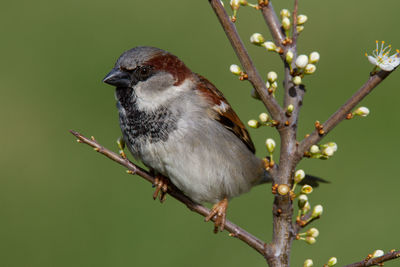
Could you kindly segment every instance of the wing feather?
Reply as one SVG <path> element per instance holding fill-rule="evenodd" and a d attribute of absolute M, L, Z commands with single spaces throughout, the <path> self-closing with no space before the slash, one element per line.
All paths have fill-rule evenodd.
<path fill-rule="evenodd" d="M 211 109 L 215 116 L 215 119 L 223 125 L 227 129 L 236 135 L 247 147 L 251 152 L 255 153 L 255 148 L 249 134 L 244 125 L 239 118 L 223 95 L 214 85 L 201 75 L 196 74 L 199 79 L 199 86 L 198 88 L 203 96 L 209 101 L 211 105 Z"/>

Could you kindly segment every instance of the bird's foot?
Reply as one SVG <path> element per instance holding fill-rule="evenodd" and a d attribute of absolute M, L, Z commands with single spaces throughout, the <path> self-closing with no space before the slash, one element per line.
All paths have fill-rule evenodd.
<path fill-rule="evenodd" d="M 153 186 L 154 187 L 156 188 L 154 194 L 153 193 L 153 197 L 154 201 L 159 195 L 159 199 L 162 204 L 165 201 L 168 189 L 169 180 L 166 177 L 159 174 L 159 175 L 156 176 L 154 181 Z"/>
<path fill-rule="evenodd" d="M 229 199 L 225 198 L 218 203 L 214 205 L 209 214 L 205 219 L 206 223 L 210 220 L 215 216 L 216 216 L 216 218 L 214 222 L 214 233 L 218 233 L 218 230 L 223 231 L 225 226 L 226 216 L 226 212 L 228 205 L 228 200 Z"/>
<path fill-rule="evenodd" d="M 125 142 L 123 138 L 124 137 L 119 137 L 116 142 L 119 149 L 119 153 L 121 157 L 125 159 L 127 158 L 125 152 L 124 154 Z"/>

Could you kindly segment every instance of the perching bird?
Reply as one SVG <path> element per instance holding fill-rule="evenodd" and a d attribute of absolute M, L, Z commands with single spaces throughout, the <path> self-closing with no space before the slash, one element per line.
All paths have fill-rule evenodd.
<path fill-rule="evenodd" d="M 248 191 L 255 185 L 272 180 L 269 174 L 265 171 L 263 161 L 255 156 L 255 148 L 245 127 L 222 94 L 216 87 L 205 78 L 193 72 L 177 57 L 163 50 L 152 47 L 136 47 L 125 52 L 120 56 L 111 72 L 104 78 L 104 82 L 116 87 L 116 96 L 120 125 L 125 142 L 132 155 L 158 174 L 169 178 L 172 183 L 191 199 L 199 203 L 207 202 L 215 204 L 206 220 L 210 220 L 213 216 L 217 215 L 215 230 L 224 228 L 228 200 Z M 160 190 L 165 196 L 166 188 L 166 179 L 157 179 L 155 198 Z"/>

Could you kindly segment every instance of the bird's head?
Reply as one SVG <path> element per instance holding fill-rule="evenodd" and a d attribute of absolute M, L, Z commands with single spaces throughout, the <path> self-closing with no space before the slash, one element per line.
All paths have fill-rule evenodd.
<path fill-rule="evenodd" d="M 163 50 L 152 47 L 136 47 L 123 53 L 117 61 L 114 67 L 106 76 L 102 82 L 115 86 L 118 90 L 122 90 L 132 91 L 138 99 L 145 103 L 156 105 L 161 104 L 170 98 L 175 96 L 186 87 L 184 83 L 192 77 L 192 72 L 186 67 L 184 63 L 175 56 Z"/>

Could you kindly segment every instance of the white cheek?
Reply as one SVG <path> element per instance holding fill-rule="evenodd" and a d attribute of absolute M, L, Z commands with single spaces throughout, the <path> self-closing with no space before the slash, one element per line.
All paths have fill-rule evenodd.
<path fill-rule="evenodd" d="M 147 110 L 147 111 L 156 109 L 162 106 L 167 106 L 170 101 L 182 95 L 183 91 L 184 92 L 190 91 L 194 83 L 188 79 L 185 82 L 178 86 L 171 86 L 162 90 L 152 90 L 148 88 L 143 88 L 139 83 L 135 88 L 135 90 L 137 97 L 138 110 Z"/>

